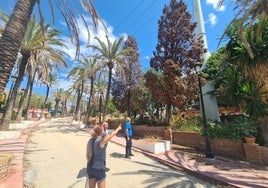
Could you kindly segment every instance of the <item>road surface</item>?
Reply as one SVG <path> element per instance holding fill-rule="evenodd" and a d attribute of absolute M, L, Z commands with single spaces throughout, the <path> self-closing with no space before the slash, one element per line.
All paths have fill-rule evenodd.
<path fill-rule="evenodd" d="M 32 188 L 84 188 L 86 180 L 86 163 L 85 150 L 87 142 L 90 137 L 89 133 L 77 129 L 71 125 L 71 118 L 59 118 L 39 125 L 31 131 L 26 148 L 24 159 L 24 181 L 25 187 Z M 125 148 L 115 143 L 109 142 L 107 150 L 107 166 L 111 170 L 107 172 L 106 187 L 109 188 L 170 188 L 180 187 L 199 188 L 212 188 L 217 186 L 197 178 L 184 172 L 176 171 L 161 163 L 148 157 L 141 153 L 133 151 L 135 156 L 130 159 L 124 159 Z"/>

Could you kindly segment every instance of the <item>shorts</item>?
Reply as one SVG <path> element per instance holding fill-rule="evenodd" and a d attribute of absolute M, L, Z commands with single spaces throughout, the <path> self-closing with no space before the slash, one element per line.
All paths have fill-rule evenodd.
<path fill-rule="evenodd" d="M 88 167 L 87 170 L 88 178 L 91 179 L 96 179 L 97 182 L 99 182 L 105 179 L 106 177 L 106 173 L 105 169 L 99 169 Z"/>

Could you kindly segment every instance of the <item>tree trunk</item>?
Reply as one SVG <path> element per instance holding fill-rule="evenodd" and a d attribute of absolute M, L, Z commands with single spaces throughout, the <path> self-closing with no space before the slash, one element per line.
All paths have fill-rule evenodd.
<path fill-rule="evenodd" d="M 89 117 L 91 113 L 91 109 L 90 106 L 93 94 L 94 86 L 94 79 L 91 79 L 91 81 L 90 94 L 87 107 L 86 120 L 85 122 L 88 124 L 89 124 Z"/>
<path fill-rule="evenodd" d="M 108 84 L 106 96 L 104 109 L 103 116 L 103 121 L 102 119 L 103 123 L 106 119 L 106 117 L 108 109 L 109 98 L 111 85 L 112 75 L 112 68 L 109 68 L 109 73 Z"/>
<path fill-rule="evenodd" d="M 84 87 L 84 82 L 82 82 L 82 86 L 81 87 L 79 92 L 78 90 L 78 95 L 77 100 L 75 112 L 75 119 L 77 122 L 78 118 L 78 116 L 80 121 L 81 117 L 81 111 L 79 115 L 79 113 L 81 100 L 82 98 Z"/>
<path fill-rule="evenodd" d="M 26 28 L 33 10 L 33 8 L 36 2 L 36 0 L 18 0 L 16 5 L 10 18 L 7 24 L 0 40 L 0 73 L 1 71 L 0 78 L 0 94 L 3 93 L 9 78 L 12 70 L 16 61 L 17 56 L 19 49 L 21 45 L 21 42 L 25 34 Z"/>
<path fill-rule="evenodd" d="M 26 107 L 25 111 L 26 110 L 25 118 L 27 121 L 28 117 L 28 112 L 30 105 L 30 103 L 32 95 L 34 81 L 37 69 L 35 69 L 33 74 L 31 73 L 30 72 L 29 79 L 29 95 Z M 28 90 L 27 91 L 28 93 Z"/>
<path fill-rule="evenodd" d="M 7 108 L 3 118 L 3 122 L 4 126 L 8 126 L 10 119 L 11 121 L 14 106 L 17 96 L 19 88 L 23 79 L 26 67 L 27 62 L 30 56 L 30 54 L 29 52 L 25 52 L 22 58 L 21 63 L 19 67 L 18 78 L 16 80 L 13 91 L 11 94 L 10 101 L 8 101 Z"/>
<path fill-rule="evenodd" d="M 171 109 L 172 105 L 171 104 L 167 104 L 166 110 L 166 114 L 164 122 L 165 126 L 169 126 L 169 123 L 171 115 Z"/>
<path fill-rule="evenodd" d="M 20 86 L 21 84 L 21 83 L 25 74 L 25 71 L 28 60 L 30 56 L 31 55 L 29 50 L 27 50 L 21 49 L 21 52 L 23 56 L 20 66 L 19 75 L 23 76 L 22 77 L 21 81 L 20 82 Z M 21 119 L 23 108 L 24 99 L 26 98 L 27 94 L 27 92 L 25 92 L 29 90 L 24 90 L 26 91 L 23 93 L 22 94 L 21 99 L 20 99 L 17 113 L 16 118 L 17 121 L 21 121 Z"/>
<path fill-rule="evenodd" d="M 265 118 L 259 118 L 259 121 L 258 119 L 260 126 L 260 140 L 258 140 L 258 144 L 260 141 L 262 145 L 267 146 L 268 146 L 268 117 L 263 117 Z"/>

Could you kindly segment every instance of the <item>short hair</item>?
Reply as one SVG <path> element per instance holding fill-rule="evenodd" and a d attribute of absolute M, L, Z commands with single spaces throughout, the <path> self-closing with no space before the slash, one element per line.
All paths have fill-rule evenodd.
<path fill-rule="evenodd" d="M 108 122 L 104 121 L 102 124 L 103 126 L 105 126 L 103 125 L 108 126 Z"/>
<path fill-rule="evenodd" d="M 91 135 L 94 139 L 95 138 L 102 135 L 103 130 L 102 126 L 96 125 L 95 125 L 93 129 L 91 131 Z"/>

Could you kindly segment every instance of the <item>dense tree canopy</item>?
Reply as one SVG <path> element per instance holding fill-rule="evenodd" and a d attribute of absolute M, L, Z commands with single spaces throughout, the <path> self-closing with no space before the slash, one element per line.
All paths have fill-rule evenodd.
<path fill-rule="evenodd" d="M 133 97 L 135 96 L 140 83 L 142 78 L 142 74 L 140 60 L 139 51 L 137 43 L 134 37 L 130 36 L 128 36 L 128 37 L 124 44 L 123 49 L 126 51 L 125 56 L 125 67 L 123 72 L 117 72 L 115 82 L 113 86 L 113 90 L 112 93 L 113 97 L 113 101 L 116 105 L 117 108 L 122 112 L 126 111 L 127 109 L 127 101 L 128 93 L 129 91 L 130 95 L 130 107 L 131 111 L 135 111 L 138 107 L 138 102 L 136 99 L 134 102 Z M 130 84 L 130 90 L 128 91 L 127 90 L 127 84 Z"/>
<path fill-rule="evenodd" d="M 181 0 L 178 2 L 175 0 L 171 0 L 169 5 L 164 7 L 163 14 L 158 22 L 159 26 L 158 33 L 158 42 L 150 62 L 151 70 L 147 72 L 145 76 L 146 80 L 146 84 L 149 88 L 151 90 L 153 99 L 154 99 L 162 104 L 167 105 L 166 122 L 167 124 L 170 117 L 171 107 L 174 106 L 182 110 L 186 104 L 197 98 L 198 90 L 198 86 L 196 76 L 193 72 L 194 67 L 197 62 L 202 62 L 202 55 L 207 51 L 203 47 L 203 43 L 201 39 L 195 35 L 196 23 L 191 23 L 191 14 L 188 12 L 186 4 Z"/>

